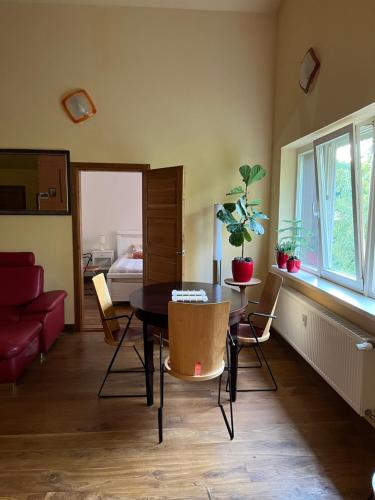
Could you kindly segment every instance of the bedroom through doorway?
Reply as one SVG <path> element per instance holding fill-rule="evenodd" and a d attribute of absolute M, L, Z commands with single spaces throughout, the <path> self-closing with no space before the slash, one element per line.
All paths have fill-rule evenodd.
<path fill-rule="evenodd" d="M 119 305 L 128 303 L 131 292 L 143 285 L 142 211 L 142 172 L 84 171 L 81 174 L 81 242 L 83 273 L 83 327 L 88 329 L 101 328 L 101 322 L 97 306 L 95 292 L 91 278 L 96 274 L 103 273 L 113 302 Z"/>
<path fill-rule="evenodd" d="M 102 326 L 92 281 L 94 274 L 104 274 L 117 309 L 128 308 L 127 304 L 131 291 L 143 285 L 142 195 L 143 172 L 149 169 L 149 165 L 127 164 L 73 163 L 72 168 L 73 243 L 74 247 L 75 283 L 75 320 L 76 330 L 102 330 Z"/>

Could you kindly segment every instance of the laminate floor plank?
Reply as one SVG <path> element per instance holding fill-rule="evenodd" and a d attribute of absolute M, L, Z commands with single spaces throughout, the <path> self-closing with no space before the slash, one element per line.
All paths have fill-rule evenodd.
<path fill-rule="evenodd" d="M 48 354 L 47 362 L 42 365 L 36 360 L 26 372 L 17 389 L 16 395 L 12 396 L 7 386 L 0 387 L 0 499 L 37 500 L 196 499 L 304 499 L 366 499 L 369 493 L 370 477 L 375 467 L 375 429 L 357 415 L 299 356 L 275 336 L 264 347 L 280 386 L 277 392 L 240 393 L 234 406 L 235 438 L 230 442 L 217 402 L 217 380 L 195 385 L 179 381 L 166 375 L 164 442 L 159 446 L 157 435 L 158 376 L 155 371 L 155 406 L 148 409 L 143 398 L 97 400 L 96 394 L 113 350 L 104 343 L 102 331 L 63 334 Z M 144 382 L 142 374 L 111 376 L 107 390 L 115 391 L 132 390 L 144 392 Z M 267 384 L 269 380 L 262 371 L 254 368 L 239 373 L 239 387 Z M 122 349 L 117 365 L 135 366 L 140 363 L 131 349 Z M 254 360 L 251 352 L 243 354 L 244 363 Z M 140 323 L 135 321 L 134 328 L 141 328 Z M 156 367 L 158 350 L 156 344 L 155 353 Z"/>

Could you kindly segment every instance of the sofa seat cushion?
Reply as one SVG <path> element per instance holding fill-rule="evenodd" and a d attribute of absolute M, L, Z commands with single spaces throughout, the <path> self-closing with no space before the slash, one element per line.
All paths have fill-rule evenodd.
<path fill-rule="evenodd" d="M 9 359 L 19 355 L 23 350 L 29 346 L 38 335 L 42 328 L 42 324 L 37 321 L 18 321 L 20 322 L 5 324 L 0 322 L 0 360 Z"/>

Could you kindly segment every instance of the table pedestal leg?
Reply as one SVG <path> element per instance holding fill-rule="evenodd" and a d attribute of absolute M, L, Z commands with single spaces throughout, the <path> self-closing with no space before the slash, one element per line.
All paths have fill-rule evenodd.
<path fill-rule="evenodd" d="M 147 405 L 152 407 L 153 403 L 153 373 L 154 369 L 153 356 L 153 349 L 154 345 L 153 336 L 148 334 L 148 325 L 145 320 L 143 323 L 143 329 L 144 351 L 145 373 L 146 385 Z"/>
<path fill-rule="evenodd" d="M 231 335 L 235 344 L 230 343 L 231 370 L 231 385 L 230 389 L 233 403 L 236 401 L 237 383 L 237 377 L 238 359 L 237 355 L 238 345 L 237 335 L 238 329 L 238 324 L 230 326 Z"/>

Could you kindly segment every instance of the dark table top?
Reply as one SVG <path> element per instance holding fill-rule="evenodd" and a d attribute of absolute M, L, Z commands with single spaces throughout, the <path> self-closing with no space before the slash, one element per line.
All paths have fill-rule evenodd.
<path fill-rule="evenodd" d="M 168 311 L 168 303 L 171 299 L 171 294 L 173 289 L 199 290 L 204 289 L 208 298 L 208 302 L 213 303 L 227 301 L 231 301 L 230 318 L 230 323 L 234 324 L 238 322 L 248 303 L 246 298 L 238 291 L 230 288 L 212 284 L 199 282 L 174 282 L 172 283 L 165 283 L 148 285 L 138 289 L 130 295 L 130 303 L 139 319 L 144 320 L 156 325 L 163 324 L 167 321 Z"/>

